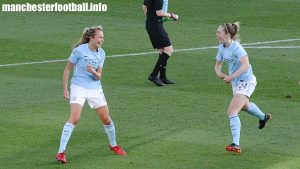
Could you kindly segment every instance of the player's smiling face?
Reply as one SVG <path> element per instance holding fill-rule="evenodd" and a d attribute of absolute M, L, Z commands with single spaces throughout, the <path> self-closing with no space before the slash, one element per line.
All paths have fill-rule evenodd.
<path fill-rule="evenodd" d="M 91 37 L 89 44 L 90 42 L 92 47 L 93 46 L 95 48 L 100 48 L 104 41 L 104 35 L 103 31 L 97 30 L 95 35 L 93 36 L 95 37 Z"/>
<path fill-rule="evenodd" d="M 219 26 L 216 33 L 216 36 L 219 42 L 220 43 L 224 43 L 227 39 L 227 37 L 224 30 L 224 27 L 220 26 Z"/>

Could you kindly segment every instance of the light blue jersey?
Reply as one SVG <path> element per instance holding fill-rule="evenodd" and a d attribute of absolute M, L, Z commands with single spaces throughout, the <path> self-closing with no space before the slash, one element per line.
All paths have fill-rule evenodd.
<path fill-rule="evenodd" d="M 93 89 L 102 88 L 100 80 L 98 80 L 91 74 L 93 73 L 88 72 L 87 67 L 88 64 L 92 65 L 95 70 L 99 67 L 103 67 L 104 62 L 105 58 L 105 53 L 103 49 L 98 47 L 98 51 L 92 51 L 88 46 L 88 44 L 82 44 L 75 48 L 69 58 L 69 61 L 74 64 L 74 69 L 73 76 L 71 82 L 73 84 L 89 89 Z"/>
<path fill-rule="evenodd" d="M 218 53 L 216 57 L 217 60 L 222 62 L 224 61 L 227 63 L 228 67 L 228 74 L 231 75 L 241 67 L 241 64 L 240 59 L 243 57 L 248 57 L 248 56 L 245 50 L 241 45 L 240 43 L 236 41 L 232 41 L 231 45 L 227 48 L 225 48 L 223 44 L 220 44 L 219 47 Z M 256 79 L 256 78 L 253 73 L 251 64 L 250 67 L 243 73 L 234 79 L 233 80 L 231 83 L 235 85 L 236 85 L 240 82 L 248 82 Z"/>
<path fill-rule="evenodd" d="M 165 12 L 169 11 L 168 10 L 168 0 L 163 0 L 163 5 L 162 10 Z"/>

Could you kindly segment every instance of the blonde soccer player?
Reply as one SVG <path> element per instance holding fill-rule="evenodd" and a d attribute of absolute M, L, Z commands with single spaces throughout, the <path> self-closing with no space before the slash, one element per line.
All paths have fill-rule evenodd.
<path fill-rule="evenodd" d="M 251 115 L 257 117 L 259 120 L 259 124 L 258 128 L 260 129 L 264 128 L 266 123 L 272 118 L 272 116 L 261 111 L 261 109 L 254 103 L 249 101 L 250 97 L 254 91 L 257 83 L 255 75 L 253 73 L 252 67 L 249 62 L 249 58 L 247 53 L 243 47 L 239 42 L 238 33 L 240 26 L 238 22 L 234 23 L 227 23 L 219 25 L 218 30 L 217 28 L 216 36 L 219 42 L 218 52 L 216 58 L 215 71 L 216 75 L 226 83 L 231 84 L 233 93 L 233 96 L 229 105 L 227 112 L 228 117 L 230 125 L 233 143 L 224 148 L 228 151 L 232 151 L 236 153 L 241 153 L 240 139 L 241 123 L 238 114 L 242 109 Z M 221 68 L 223 62 L 226 62 L 228 67 L 228 74 L 223 73 Z"/>
<path fill-rule="evenodd" d="M 114 124 L 109 114 L 109 111 L 102 88 L 100 80 L 102 76 L 103 65 L 105 60 L 105 53 L 101 46 L 104 41 L 104 32 L 101 26 L 94 26 L 96 27 L 86 28 L 83 33 L 80 42 L 75 47 L 65 67 L 63 75 L 63 95 L 65 99 L 69 99 L 71 111 L 69 119 L 65 124 L 62 131 L 59 149 L 56 158 L 59 163 L 67 163 L 66 154 L 66 149 L 67 145 L 75 126 L 79 121 L 85 101 L 87 101 L 90 107 L 96 111 L 103 125 L 109 141 L 109 148 L 117 154 L 123 156 L 127 154 L 116 142 L 116 133 Z M 72 69 L 73 71 L 73 76 L 70 83 L 70 95 L 68 88 L 69 75 Z"/>

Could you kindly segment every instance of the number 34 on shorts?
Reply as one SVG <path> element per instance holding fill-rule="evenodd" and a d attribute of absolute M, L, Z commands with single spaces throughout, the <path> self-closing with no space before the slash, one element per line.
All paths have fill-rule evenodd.
<path fill-rule="evenodd" d="M 242 82 L 244 83 L 240 83 L 235 86 L 233 86 L 233 94 L 240 94 L 245 95 L 249 97 L 251 96 L 254 91 L 256 86 L 256 82 Z"/>
<path fill-rule="evenodd" d="M 248 83 L 241 83 L 238 85 L 238 89 L 236 90 L 245 90 L 247 87 Z"/>

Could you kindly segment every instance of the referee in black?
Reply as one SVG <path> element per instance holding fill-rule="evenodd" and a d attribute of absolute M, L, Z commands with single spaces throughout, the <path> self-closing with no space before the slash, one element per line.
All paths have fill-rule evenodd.
<path fill-rule="evenodd" d="M 154 49 L 159 49 L 159 56 L 154 68 L 152 72 L 149 76 L 148 79 L 158 86 L 163 86 L 166 84 L 175 84 L 175 82 L 168 79 L 167 80 L 166 73 L 167 61 L 174 51 L 169 38 L 168 35 L 163 26 L 163 22 L 162 18 L 165 17 L 171 18 L 175 21 L 179 19 L 177 14 L 167 12 L 168 4 L 168 0 L 144 0 L 143 8 L 145 16 L 147 17 L 146 22 L 146 29 L 149 36 Z M 157 77 L 159 72 L 159 78 Z"/>

